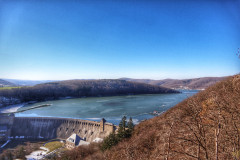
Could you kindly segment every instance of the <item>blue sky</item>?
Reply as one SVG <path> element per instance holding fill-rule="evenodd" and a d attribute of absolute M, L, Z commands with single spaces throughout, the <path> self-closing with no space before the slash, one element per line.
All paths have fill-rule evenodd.
<path fill-rule="evenodd" d="M 141 0 L 137 1 L 129 0 L 109 0 L 93 1 L 86 0 L 78 1 L 70 0 L 50 1 L 40 0 L 13 1 L 0 0 L 0 78 L 43 80 L 83 79 L 92 78 L 119 78 L 123 77 L 160 79 L 169 78 L 176 78 L 180 79 L 209 76 L 224 76 L 239 73 L 240 61 L 236 56 L 237 50 L 240 46 L 240 0 L 234 0 Z"/>

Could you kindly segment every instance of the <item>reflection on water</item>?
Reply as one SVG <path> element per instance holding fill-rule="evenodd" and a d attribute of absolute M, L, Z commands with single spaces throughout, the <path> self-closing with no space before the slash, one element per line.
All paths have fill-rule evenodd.
<path fill-rule="evenodd" d="M 42 117 L 55 117 L 76 118 L 93 120 L 98 121 L 104 117 L 108 121 L 112 123 L 118 124 L 122 116 L 125 115 L 128 117 L 132 117 L 135 123 L 137 123 L 142 120 L 154 117 L 148 113 L 155 111 L 163 112 L 185 99 L 189 97 L 198 92 L 199 91 L 183 91 L 179 94 L 171 94 L 139 95 L 107 97 L 83 98 L 71 99 L 61 100 L 42 102 L 25 106 L 24 108 L 20 108 L 19 110 L 26 109 L 26 108 L 42 104 L 52 104 L 52 106 L 35 109 L 16 114 L 16 116 Z"/>

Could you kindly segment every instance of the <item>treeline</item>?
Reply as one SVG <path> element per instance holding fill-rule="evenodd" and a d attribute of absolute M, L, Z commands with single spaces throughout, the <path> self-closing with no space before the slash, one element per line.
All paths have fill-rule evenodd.
<path fill-rule="evenodd" d="M 26 87 L 16 88 L 5 90 L 0 90 L 0 97 L 9 98 L 14 98 L 18 99 L 22 102 L 35 101 L 40 101 L 58 99 L 62 97 L 78 97 L 109 96 L 119 95 L 134 94 L 147 94 L 170 93 L 177 93 L 177 91 L 170 89 L 162 87 L 151 85 L 140 83 L 132 82 L 128 82 L 124 80 L 69 80 L 65 81 L 53 82 L 36 85 L 32 87 Z M 2 98 L 2 101 L 0 103 L 4 103 Z"/>
<path fill-rule="evenodd" d="M 156 85 L 169 88 L 177 88 L 182 89 L 180 88 L 198 89 L 204 89 L 212 85 L 213 85 L 219 81 L 226 79 L 228 77 L 201 77 L 203 78 L 185 79 L 181 79 L 183 80 L 177 79 L 168 79 L 160 80 L 142 79 L 135 79 L 123 78 L 123 80 L 138 82 L 149 84 Z"/>

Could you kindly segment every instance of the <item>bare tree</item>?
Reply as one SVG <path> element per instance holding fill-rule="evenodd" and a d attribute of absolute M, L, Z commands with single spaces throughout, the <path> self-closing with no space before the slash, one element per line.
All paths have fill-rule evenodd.
<path fill-rule="evenodd" d="M 169 155 L 171 147 L 170 144 L 171 142 L 172 130 L 174 123 L 173 121 L 170 125 L 170 129 L 168 135 L 168 144 L 167 155 L 165 159 L 168 160 L 169 160 Z"/>

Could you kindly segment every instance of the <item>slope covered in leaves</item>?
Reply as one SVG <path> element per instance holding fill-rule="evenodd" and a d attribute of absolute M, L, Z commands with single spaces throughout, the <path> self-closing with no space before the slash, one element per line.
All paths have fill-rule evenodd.
<path fill-rule="evenodd" d="M 240 75 L 236 75 L 216 84 L 175 106 L 162 115 L 141 123 L 136 126 L 133 136 L 130 139 L 120 143 L 106 152 L 104 159 L 120 160 L 121 159 L 163 159 L 167 160 L 186 159 L 239 159 L 240 145 Z"/>
<path fill-rule="evenodd" d="M 182 89 L 180 88 L 197 89 L 204 89 L 210 86 L 215 84 L 215 83 L 225 79 L 228 77 L 201 77 L 203 78 L 185 79 L 169 79 L 159 80 L 143 79 L 139 79 L 121 78 L 128 81 L 129 81 L 145 83 L 149 84 L 156 85 L 169 88 L 175 88 Z"/>

